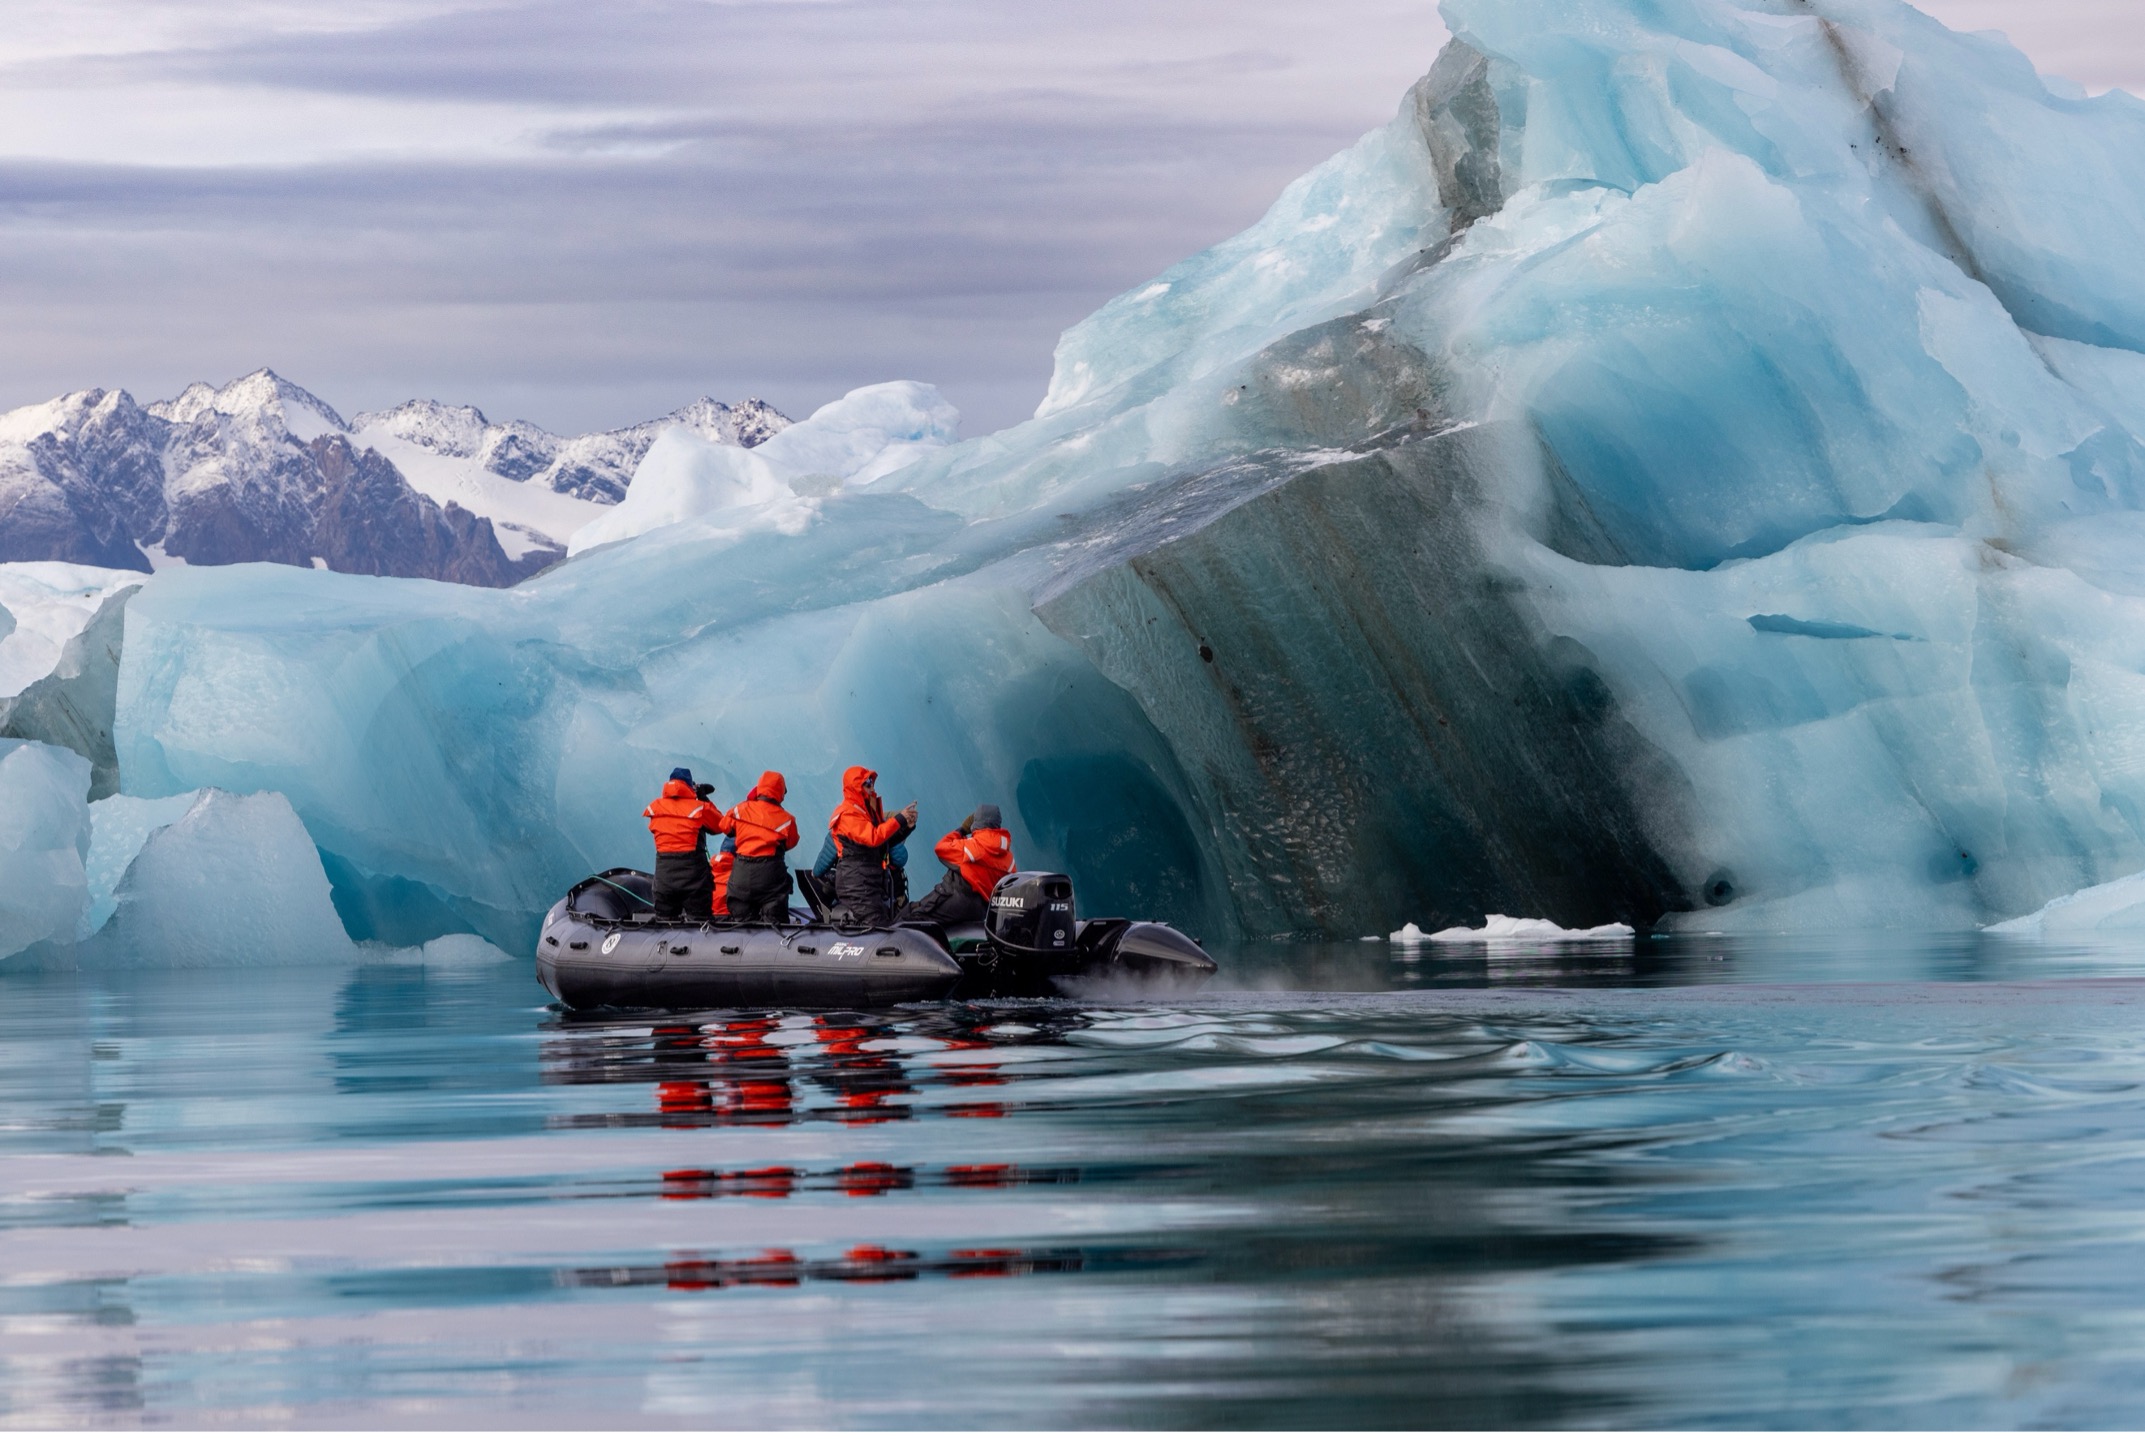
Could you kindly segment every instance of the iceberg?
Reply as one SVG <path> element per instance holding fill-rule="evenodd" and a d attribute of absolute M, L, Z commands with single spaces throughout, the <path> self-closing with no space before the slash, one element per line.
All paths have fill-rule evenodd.
<path fill-rule="evenodd" d="M 568 544 L 569 555 L 637 536 L 663 526 L 697 518 L 732 537 L 763 529 L 793 535 L 812 520 L 817 508 L 806 498 L 877 480 L 953 442 L 958 432 L 958 412 L 931 386 L 913 382 L 888 382 L 854 390 L 752 448 L 718 443 L 683 427 L 666 428 L 642 458 L 621 503 L 575 531 Z"/>
<path fill-rule="evenodd" d="M 2132 875 L 2057 898 L 2035 912 L 1987 926 L 1987 932 L 2030 939 L 2070 939 L 2102 934 L 2134 934 L 2145 929 L 2145 874 Z"/>
<path fill-rule="evenodd" d="M 47 561 L 0 563 L 0 705 L 55 671 L 66 647 L 94 618 L 106 600 L 143 580 L 139 572 Z"/>
<path fill-rule="evenodd" d="M 1355 934 L 1524 914 L 1570 929 L 1629 923 L 1723 931 L 1864 925 L 1979 926 L 2145 868 L 2145 180 L 2145 104 L 2047 83 L 1999 39 L 1955 34 L 1897 0 L 1445 0 L 1452 42 L 1386 125 L 1291 186 L 1258 225 L 1117 298 L 1068 332 L 1034 420 L 960 444 L 926 392 L 842 401 L 747 453 L 659 441 L 620 507 L 576 536 L 572 560 L 503 593 L 257 566 L 158 573 L 126 605 L 111 732 L 123 793 L 153 799 L 210 787 L 288 797 L 352 938 L 408 947 L 460 930 L 525 953 L 542 910 L 575 877 L 646 854 L 639 810 L 673 764 L 688 763 L 732 802 L 763 767 L 785 769 L 805 824 L 833 808 L 841 767 L 863 761 L 943 827 L 983 799 L 1004 805 L 1022 861 L 1073 873 L 1087 913 L 1157 913 L 1208 935 Z"/>
<path fill-rule="evenodd" d="M 71 939 L 88 895 L 83 862 L 91 828 L 86 797 L 90 781 L 89 761 L 69 751 L 29 741 L 0 739 L 0 961 L 50 939 Z"/>
<path fill-rule="evenodd" d="M 119 850 L 136 831 L 143 837 L 109 897 L 109 920 L 74 953 L 84 967 L 181 968 L 327 963 L 355 959 L 357 953 L 332 903 L 330 886 L 306 829 L 284 797 L 272 793 L 244 795 L 208 790 L 190 798 L 177 818 L 157 823 L 177 803 L 98 815 L 113 826 Z"/>

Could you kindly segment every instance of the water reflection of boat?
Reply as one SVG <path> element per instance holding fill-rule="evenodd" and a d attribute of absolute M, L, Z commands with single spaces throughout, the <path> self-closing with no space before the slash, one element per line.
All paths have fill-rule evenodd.
<path fill-rule="evenodd" d="M 875 1007 L 952 997 L 1014 997 L 1080 993 L 1122 982 L 1147 987 L 1192 988 L 1212 976 L 1217 966 L 1196 941 L 1163 923 L 1112 918 L 1078 919 L 1071 880 L 1062 875 L 1023 871 L 1006 877 L 994 892 L 988 919 L 973 926 L 910 922 L 874 927 L 843 926 L 809 875 L 801 877 L 808 910 L 792 910 L 791 924 L 659 920 L 653 911 L 649 874 L 616 868 L 577 884 L 547 915 L 537 946 L 538 979 L 569 1009 L 616 1007 L 699 1009 L 777 1005 Z"/>
<path fill-rule="evenodd" d="M 617 1016 L 564 1014 L 551 1025 L 542 1050 L 544 1079 L 553 1084 L 630 1087 L 620 1092 L 654 1096 L 650 1107 L 562 1116 L 556 1122 L 572 1126 L 682 1128 L 791 1125 L 811 1120 L 855 1127 L 907 1120 L 920 1108 L 942 1118 L 1000 1118 L 1007 1112 L 995 1049 L 1009 1042 L 1056 1039 L 1089 1023 L 1081 1012 L 1060 1006 L 974 1008 L 958 1005 L 891 1015 L 855 1011 L 722 1013 L 699 1022 L 622 1023 Z M 708 1176 L 722 1193 L 746 1185 L 775 1186 L 785 1180 L 771 1171 Z M 960 1181 L 967 1187 L 985 1186 L 998 1166 L 967 1166 Z M 845 1180 L 872 1182 L 862 1171 Z"/>

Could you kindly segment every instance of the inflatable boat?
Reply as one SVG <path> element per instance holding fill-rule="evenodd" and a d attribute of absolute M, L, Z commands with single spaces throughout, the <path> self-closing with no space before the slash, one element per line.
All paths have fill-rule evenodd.
<path fill-rule="evenodd" d="M 1213 975 L 1217 966 L 1196 941 L 1165 924 L 1112 918 L 1078 920 L 1071 881 L 1064 874 L 1018 871 L 999 882 L 982 923 L 950 927 L 922 920 L 861 929 L 836 923 L 832 904 L 808 873 L 797 876 L 809 909 L 792 909 L 788 924 L 662 920 L 652 910 L 652 876 L 638 870 L 614 869 L 579 882 L 547 914 L 537 945 L 538 980 L 568 1009 L 611 1007 L 694 1009 L 791 1006 L 865 1008 L 950 998 L 1037 997 L 1091 993 L 1118 984 L 1171 988 L 1193 988 Z"/>

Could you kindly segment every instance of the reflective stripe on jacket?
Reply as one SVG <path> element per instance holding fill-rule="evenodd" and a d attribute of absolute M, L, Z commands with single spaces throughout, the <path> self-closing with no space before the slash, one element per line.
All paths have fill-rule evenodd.
<path fill-rule="evenodd" d="M 691 786 L 674 779 L 666 782 L 661 795 L 644 810 L 658 854 L 700 852 L 705 834 L 720 832 L 722 815 L 719 809 L 699 798 Z"/>
<path fill-rule="evenodd" d="M 720 819 L 721 832 L 733 836 L 737 854 L 745 858 L 768 858 L 782 855 L 799 844 L 799 833 L 794 819 L 779 803 L 786 795 L 786 780 L 779 772 L 769 771 L 763 773 L 748 798 Z"/>

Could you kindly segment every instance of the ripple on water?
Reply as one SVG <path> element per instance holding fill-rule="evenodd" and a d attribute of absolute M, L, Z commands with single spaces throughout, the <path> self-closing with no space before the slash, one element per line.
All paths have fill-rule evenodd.
<path fill-rule="evenodd" d="M 881 1012 L 562 1017 L 546 1010 L 523 972 L 0 976 L 0 1403 L 10 1423 L 603 1423 L 1216 1426 L 2010 1425 L 2137 1419 L 2137 1214 L 2145 1211 L 2145 1046 L 2121 990 L 1990 986 L 1210 995 L 1196 1001 L 949 1005 Z"/>

